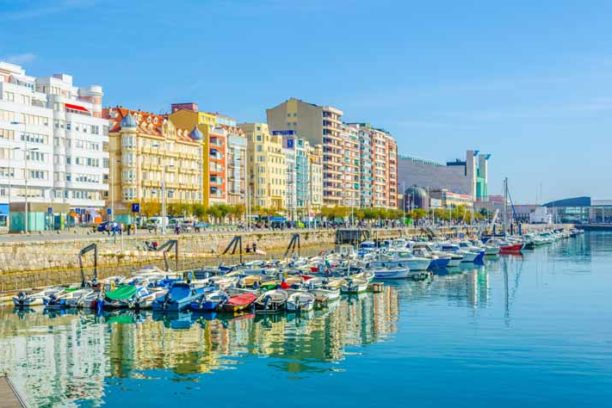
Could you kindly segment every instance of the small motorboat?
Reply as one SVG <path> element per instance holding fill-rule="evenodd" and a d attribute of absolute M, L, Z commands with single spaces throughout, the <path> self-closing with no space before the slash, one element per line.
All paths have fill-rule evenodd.
<path fill-rule="evenodd" d="M 283 290 L 269 290 L 261 295 L 255 302 L 255 309 L 256 313 L 275 313 L 284 310 L 289 295 L 287 291 Z"/>
<path fill-rule="evenodd" d="M 18 295 L 13 297 L 12 300 L 15 307 L 20 308 L 24 308 L 36 306 L 42 306 L 44 303 L 44 298 L 52 295 L 53 294 L 57 295 L 66 289 L 62 287 L 53 287 L 37 292 L 29 294 L 23 291 L 18 293 Z"/>
<path fill-rule="evenodd" d="M 426 270 L 431 266 L 432 259 L 424 257 L 415 256 L 411 250 L 407 249 L 400 249 L 398 250 L 390 251 L 388 255 L 390 259 L 388 260 L 394 260 L 401 261 L 408 266 L 409 269 L 413 271 Z"/>
<path fill-rule="evenodd" d="M 190 306 L 191 303 L 203 295 L 207 291 L 211 291 L 213 288 L 197 287 L 192 284 L 184 282 L 174 282 L 164 296 L 159 297 L 153 301 L 152 306 L 153 310 L 158 311 L 163 311 L 178 312 L 183 310 Z"/>
<path fill-rule="evenodd" d="M 160 297 L 164 296 L 167 291 L 162 288 L 149 288 L 144 284 L 137 285 L 133 284 L 122 284 L 114 290 L 109 292 L 106 292 L 104 302 L 104 308 L 117 309 L 146 309 L 151 308 L 154 301 Z"/>
<path fill-rule="evenodd" d="M 368 281 L 362 280 L 357 279 L 347 278 L 344 283 L 341 287 L 341 292 L 347 294 L 356 294 L 366 292 L 368 288 Z"/>
<path fill-rule="evenodd" d="M 340 288 L 322 287 L 317 287 L 307 290 L 311 293 L 316 297 L 323 298 L 328 302 L 332 302 L 336 301 L 340 299 Z"/>
<path fill-rule="evenodd" d="M 209 293 L 205 293 L 196 300 L 191 302 L 190 309 L 195 312 L 201 312 L 203 313 L 216 311 L 222 308 L 223 304 L 229 300 L 229 297 L 227 293 L 223 291 L 218 290 Z"/>
<path fill-rule="evenodd" d="M 315 301 L 315 297 L 312 293 L 301 291 L 297 291 L 289 295 L 286 302 L 286 310 L 289 312 L 295 312 L 308 311 L 313 310 Z"/>
<path fill-rule="evenodd" d="M 524 244 L 521 242 L 518 243 L 512 243 L 502 244 L 499 248 L 499 253 L 502 254 L 518 254 L 522 251 Z"/>
<path fill-rule="evenodd" d="M 255 294 L 248 292 L 230 296 L 227 302 L 222 305 L 222 310 L 226 312 L 236 313 L 243 311 L 249 307 L 254 303 L 257 298 Z"/>
<path fill-rule="evenodd" d="M 381 280 L 392 279 L 404 279 L 409 277 L 411 271 L 409 267 L 381 267 L 375 268 L 370 270 L 375 274 L 375 279 Z"/>
<path fill-rule="evenodd" d="M 93 303 L 97 298 L 98 293 L 90 288 L 84 288 L 71 292 L 64 297 L 63 298 L 65 307 L 72 308 L 91 308 Z"/>
<path fill-rule="evenodd" d="M 326 279 L 315 278 L 313 279 L 309 279 L 306 285 L 307 290 L 311 293 L 317 298 L 323 299 L 327 302 L 332 302 L 336 301 L 340 299 L 340 284 L 330 285 L 332 282 Z M 335 280 L 339 283 L 344 282 L 341 280 Z"/>

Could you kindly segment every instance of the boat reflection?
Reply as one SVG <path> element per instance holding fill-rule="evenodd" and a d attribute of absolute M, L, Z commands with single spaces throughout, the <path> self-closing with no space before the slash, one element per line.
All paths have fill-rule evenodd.
<path fill-rule="evenodd" d="M 0 309 L 0 372 L 9 371 L 19 387 L 28 395 L 33 405 L 69 405 L 76 399 L 100 400 L 104 393 L 105 378 L 112 377 L 144 378 L 149 370 L 170 370 L 179 375 L 206 373 L 240 364 L 240 357 L 249 355 L 275 357 L 269 362 L 273 366 L 291 373 L 318 371 L 316 362 L 331 362 L 344 360 L 346 347 L 367 345 L 381 340 L 395 331 L 399 315 L 398 291 L 388 286 L 382 293 L 355 296 L 338 303 L 327 309 L 301 314 L 283 314 L 267 316 L 248 314 L 237 316 L 192 313 L 162 314 L 128 311 L 117 311 L 100 315 L 85 311 L 28 309 L 15 311 L 9 308 Z"/>
<path fill-rule="evenodd" d="M 63 310 L 44 312 L 40 309 L 24 310 L 0 309 L 0 371 L 9 371 L 21 389 L 38 405 L 69 405 L 76 399 L 100 400 L 104 394 L 105 379 L 112 378 L 150 378 L 155 370 L 169 371 L 178 376 L 190 376 L 240 366 L 248 356 L 265 356 L 269 366 L 297 376 L 308 373 L 342 369 L 342 361 L 348 356 L 346 348 L 360 347 L 381 341 L 397 331 L 401 303 L 405 308 L 416 302 L 443 301 L 445 306 L 477 309 L 488 306 L 490 299 L 490 274 L 504 275 L 509 283 L 506 302 L 508 314 L 519 283 L 523 258 L 506 257 L 503 262 L 487 262 L 482 266 L 464 266 L 455 269 L 438 271 L 432 279 L 416 282 L 399 281 L 386 283 L 382 293 L 368 293 L 347 297 L 326 309 L 300 314 L 255 315 L 248 313 L 237 316 L 184 312 L 172 314 L 160 314 L 148 312 L 116 311 L 99 315 L 83 311 Z"/>

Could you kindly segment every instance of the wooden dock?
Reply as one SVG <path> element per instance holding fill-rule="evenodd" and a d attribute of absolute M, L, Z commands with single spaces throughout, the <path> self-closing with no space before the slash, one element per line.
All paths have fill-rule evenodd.
<path fill-rule="evenodd" d="M 21 397 L 8 377 L 0 374 L 0 408 L 26 408 L 27 406 L 24 401 L 22 397 Z"/>

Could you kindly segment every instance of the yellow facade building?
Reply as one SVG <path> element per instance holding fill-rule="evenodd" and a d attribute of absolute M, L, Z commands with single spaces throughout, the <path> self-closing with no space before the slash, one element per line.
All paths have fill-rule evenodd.
<path fill-rule="evenodd" d="M 105 109 L 102 115 L 110 121 L 109 132 L 109 182 L 108 207 L 113 210 L 116 220 L 127 222 L 132 211 L 132 203 L 139 203 L 141 208 L 149 203 L 162 204 L 165 192 L 167 206 L 174 203 L 189 204 L 202 203 L 203 178 L 201 165 L 203 144 L 203 134 L 196 128 L 176 128 L 172 122 L 162 115 L 116 107 Z"/>
<path fill-rule="evenodd" d="M 203 180 L 202 196 L 204 205 L 208 206 L 228 202 L 228 176 L 227 172 L 228 140 L 228 131 L 217 124 L 217 115 L 212 113 L 200 112 L 197 104 L 193 103 L 172 104 L 172 112 L 168 118 L 178 127 L 190 129 L 196 127 L 203 133 L 203 147 L 201 161 Z"/>
<path fill-rule="evenodd" d="M 247 183 L 252 206 L 282 211 L 286 209 L 286 158 L 283 148 L 282 136 L 270 135 L 268 125 L 264 123 L 247 123 L 237 125 L 244 133 L 247 139 L 248 174 Z"/>

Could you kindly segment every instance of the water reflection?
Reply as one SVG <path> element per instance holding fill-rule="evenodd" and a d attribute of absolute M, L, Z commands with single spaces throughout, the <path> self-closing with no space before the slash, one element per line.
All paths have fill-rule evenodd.
<path fill-rule="evenodd" d="M 100 401 L 104 393 L 104 381 L 106 377 L 130 378 L 143 378 L 149 370 L 171 370 L 178 375 L 205 373 L 234 366 L 241 361 L 235 357 L 254 355 L 275 357 L 271 366 L 292 373 L 326 370 L 315 363 L 343 360 L 348 346 L 360 346 L 380 341 L 395 332 L 399 314 L 398 291 L 388 287 L 383 293 L 363 295 L 344 300 L 330 309 L 303 315 L 255 316 L 250 314 L 234 317 L 182 313 L 173 315 L 127 312 L 106 314 L 100 317 L 83 311 L 53 311 L 47 314 L 40 310 L 13 311 L 9 309 L 0 309 L 0 372 L 9 371 L 34 405 L 67 405 L 76 400 Z"/>
<path fill-rule="evenodd" d="M 36 406 L 66 405 L 86 401 L 91 404 L 102 404 L 105 387 L 125 379 L 145 379 L 156 375 L 155 370 L 171 371 L 177 380 L 193 380 L 193 375 L 240 367 L 248 356 L 265 356 L 268 367 L 296 376 L 342 370 L 342 361 L 357 347 L 383 341 L 398 330 L 400 304 L 410 307 L 415 302 L 441 303 L 445 308 L 466 308 L 472 310 L 489 307 L 491 302 L 491 278 L 503 279 L 504 310 L 506 321 L 510 321 L 513 303 L 519 290 L 524 258 L 503 256 L 479 266 L 473 265 L 439 272 L 433 279 L 421 282 L 387 282 L 382 293 L 362 295 L 346 298 L 329 309 L 301 315 L 282 315 L 262 316 L 250 314 L 234 317 L 224 315 L 181 313 L 169 315 L 151 313 L 117 312 L 97 316 L 89 313 L 70 311 L 15 311 L 0 308 L 0 371 L 10 372 L 18 385 Z M 410 320 L 409 313 L 403 320 Z"/>

